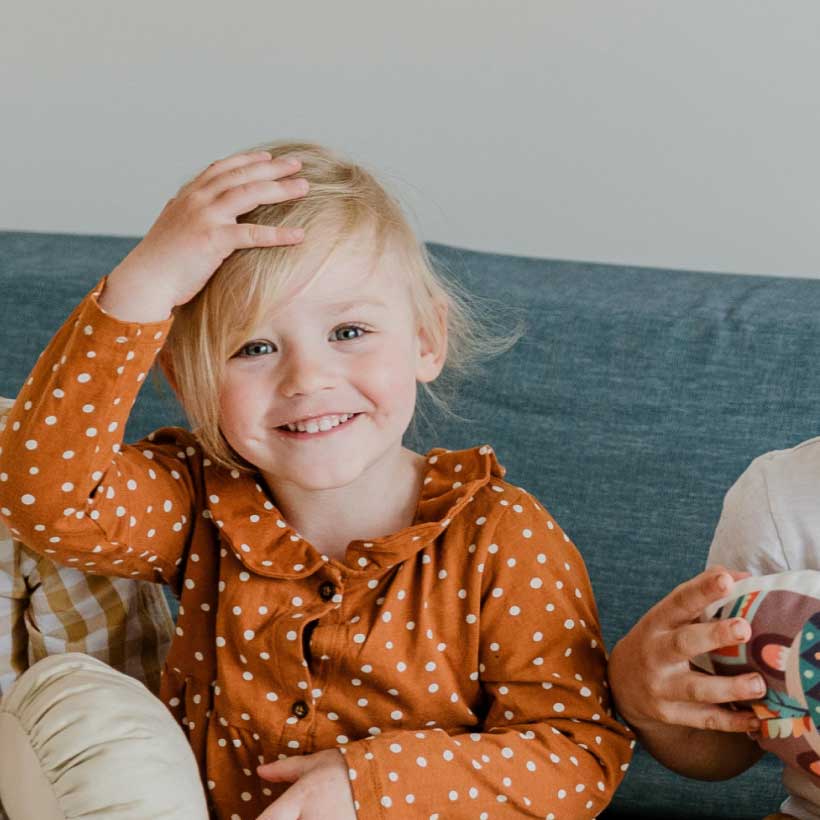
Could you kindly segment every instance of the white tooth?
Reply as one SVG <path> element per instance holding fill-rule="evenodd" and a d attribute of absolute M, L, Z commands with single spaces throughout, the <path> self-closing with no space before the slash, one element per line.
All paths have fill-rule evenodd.
<path fill-rule="evenodd" d="M 324 432 L 330 430 L 332 426 L 331 420 L 327 417 L 323 417 L 318 423 L 318 429 Z"/>
<path fill-rule="evenodd" d="M 297 429 L 296 425 L 292 423 L 288 423 L 287 426 L 290 431 L 295 432 Z"/>
<path fill-rule="evenodd" d="M 315 420 L 310 420 L 306 425 L 306 432 L 311 433 L 315 433 L 319 431 L 319 426 Z"/>
<path fill-rule="evenodd" d="M 306 432 L 306 428 L 304 423 L 300 422 L 297 422 L 296 425 L 297 431 L 302 432 Z"/>

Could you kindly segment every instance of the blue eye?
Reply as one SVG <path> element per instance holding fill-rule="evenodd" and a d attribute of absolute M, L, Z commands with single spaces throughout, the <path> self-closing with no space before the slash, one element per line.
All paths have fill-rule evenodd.
<path fill-rule="evenodd" d="M 262 341 L 253 341 L 241 347 L 237 354 L 241 357 L 254 357 L 274 352 L 274 347 L 270 342 Z"/>
<path fill-rule="evenodd" d="M 332 339 L 335 341 L 348 341 L 363 337 L 365 335 L 370 332 L 359 326 L 353 325 L 346 325 L 335 329 L 332 333 Z"/>

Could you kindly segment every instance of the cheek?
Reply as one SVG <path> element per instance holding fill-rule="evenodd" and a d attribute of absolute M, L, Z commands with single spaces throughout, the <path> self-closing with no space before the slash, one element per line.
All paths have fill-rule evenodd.
<path fill-rule="evenodd" d="M 416 381 L 412 358 L 405 350 L 401 356 L 395 351 L 384 351 L 368 360 L 367 367 L 360 372 L 367 374 L 365 391 L 369 392 L 371 400 L 378 405 L 395 409 L 407 406 L 412 410 L 415 404 L 416 390 Z"/>
<path fill-rule="evenodd" d="M 228 376 L 224 381 L 220 394 L 220 426 L 223 432 L 229 439 L 248 428 L 254 416 L 254 391 L 250 380 L 237 378 L 236 376 Z"/>

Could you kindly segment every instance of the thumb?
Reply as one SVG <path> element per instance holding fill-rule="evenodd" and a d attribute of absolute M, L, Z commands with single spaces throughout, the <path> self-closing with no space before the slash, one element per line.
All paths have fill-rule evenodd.
<path fill-rule="evenodd" d="M 306 767 L 304 759 L 298 756 L 294 756 L 258 766 L 256 770 L 258 775 L 264 779 L 273 782 L 287 782 L 292 783 L 297 781 L 306 771 Z"/>

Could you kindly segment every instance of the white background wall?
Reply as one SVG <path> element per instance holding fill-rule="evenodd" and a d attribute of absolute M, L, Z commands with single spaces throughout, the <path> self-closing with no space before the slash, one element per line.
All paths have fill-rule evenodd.
<path fill-rule="evenodd" d="M 531 255 L 711 270 L 820 276 L 820 46 L 820 4 L 812 0 L 410 0 L 374 0 L 214 3 L 203 0 L 49 2 L 7 5 L 0 28 L 0 229 L 141 234 L 182 181 L 212 159 L 266 139 L 292 136 L 326 142 L 381 172 L 414 211 L 422 237 L 472 248 Z"/>

